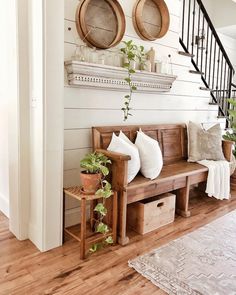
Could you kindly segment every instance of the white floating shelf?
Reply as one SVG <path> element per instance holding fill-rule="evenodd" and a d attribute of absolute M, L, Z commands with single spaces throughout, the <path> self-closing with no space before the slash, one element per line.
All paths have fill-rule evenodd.
<path fill-rule="evenodd" d="M 75 61 L 66 61 L 65 65 L 68 75 L 68 81 L 69 85 L 74 86 L 86 88 L 100 88 L 112 90 L 117 91 L 127 91 L 128 87 L 127 83 L 123 79 L 127 77 L 127 70 L 121 67 L 116 67 L 104 65 Z M 143 71 L 139 71 L 137 70 L 135 74 L 132 74 L 132 81 L 133 85 L 137 87 L 136 93 L 137 92 L 153 93 L 158 92 L 168 92 L 171 88 L 174 81 L 176 80 L 177 76 L 166 74 L 162 74 Z"/>

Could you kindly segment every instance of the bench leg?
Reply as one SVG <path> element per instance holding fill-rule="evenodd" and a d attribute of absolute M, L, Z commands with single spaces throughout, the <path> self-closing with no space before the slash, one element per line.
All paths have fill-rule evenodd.
<path fill-rule="evenodd" d="M 118 206 L 117 202 L 118 200 L 117 196 L 117 192 L 114 192 L 113 199 L 113 218 L 112 227 L 113 239 L 113 243 L 116 244 L 117 242 L 117 213 L 118 209 L 117 211 Z"/>
<path fill-rule="evenodd" d="M 118 243 L 123 246 L 129 243 L 129 239 L 126 235 L 126 229 L 127 211 L 127 193 L 125 192 L 120 192 L 119 197 L 119 234 Z"/>
<path fill-rule="evenodd" d="M 189 210 L 188 211 L 189 201 L 189 191 L 190 189 L 189 180 L 187 177 L 187 182 L 186 187 L 182 188 L 178 190 L 177 189 L 176 208 L 176 213 L 181 216 L 184 217 L 190 217 L 191 214 Z"/>

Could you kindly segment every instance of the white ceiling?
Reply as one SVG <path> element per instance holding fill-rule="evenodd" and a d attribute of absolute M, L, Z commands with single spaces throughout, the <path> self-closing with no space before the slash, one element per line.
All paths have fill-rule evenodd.
<path fill-rule="evenodd" d="M 218 31 L 225 35 L 226 35 L 232 38 L 236 39 L 236 25 L 232 25 L 232 26 L 225 27 L 218 29 Z"/>

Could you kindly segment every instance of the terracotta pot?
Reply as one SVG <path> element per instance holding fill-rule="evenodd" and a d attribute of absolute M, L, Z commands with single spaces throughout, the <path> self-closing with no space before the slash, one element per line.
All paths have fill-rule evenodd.
<path fill-rule="evenodd" d="M 87 194 L 92 194 L 96 192 L 98 190 L 101 183 L 101 179 L 102 177 L 101 173 L 92 174 L 88 174 L 84 171 L 82 171 L 80 175 L 82 187 L 83 191 Z"/>

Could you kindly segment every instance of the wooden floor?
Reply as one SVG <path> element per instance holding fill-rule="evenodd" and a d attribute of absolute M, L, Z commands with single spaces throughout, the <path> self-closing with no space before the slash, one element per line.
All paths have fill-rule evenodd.
<path fill-rule="evenodd" d="M 75 294 L 80 295 L 84 294 L 88 295 L 105 294 L 113 295 L 118 294 L 126 295 L 143 294 L 141 295 L 166 294 L 126 265 L 128 260 L 158 247 L 166 243 L 200 227 L 236 208 L 236 192 L 232 192 L 232 201 L 220 201 L 202 196 L 197 193 L 197 197 L 192 198 L 190 204 L 192 215 L 188 220 L 181 217 L 177 217 L 174 223 L 144 236 L 132 235 L 130 244 L 124 247 L 117 245 L 103 250 L 91 256 L 82 263 L 79 258 L 79 247 L 76 241 L 70 240 L 65 243 L 64 246 L 45 253 L 41 253 L 28 241 L 19 242 L 8 230 L 8 220 L 0 213 L 0 294 L 3 295 L 18 294 L 16 295 L 27 294 L 31 295 L 38 294 Z"/>

